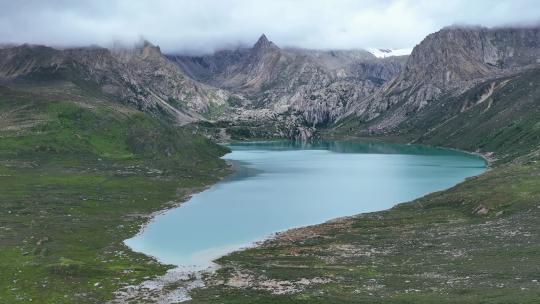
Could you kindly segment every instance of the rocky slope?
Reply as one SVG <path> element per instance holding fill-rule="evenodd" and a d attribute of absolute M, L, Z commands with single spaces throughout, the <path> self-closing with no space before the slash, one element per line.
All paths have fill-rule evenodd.
<path fill-rule="evenodd" d="M 266 125 L 276 125 L 276 129 L 259 135 L 308 139 L 313 136 L 315 128 L 331 124 L 353 106 L 351 102 L 367 98 L 375 93 L 379 87 L 400 73 L 404 66 L 406 57 L 377 58 L 365 50 L 327 51 L 280 48 L 263 35 L 252 47 L 221 51 L 205 56 L 163 55 L 159 48 L 145 41 L 135 48 L 116 48 L 108 49 L 96 47 L 59 49 L 36 45 L 4 46 L 0 49 L 0 82 L 7 85 L 28 81 L 66 80 L 97 91 L 116 100 L 131 104 L 144 111 L 175 117 L 177 122 L 183 124 L 207 119 L 228 122 L 251 129 L 254 122 L 262 122 Z"/>
<path fill-rule="evenodd" d="M 505 76 L 487 81 L 476 86 L 457 97 L 444 98 L 432 106 L 428 107 L 404 123 L 400 125 L 401 133 L 421 135 L 414 141 L 421 143 L 439 146 L 449 146 L 472 151 L 477 151 L 491 156 L 498 162 L 506 162 L 538 149 L 540 141 L 540 68 L 533 68 L 511 76 Z"/>
<path fill-rule="evenodd" d="M 352 112 L 362 121 L 366 122 L 367 128 L 373 132 L 386 132 L 394 130 L 403 122 L 415 115 L 426 107 L 434 105 L 444 97 L 457 96 L 489 79 L 520 73 L 526 69 L 540 64 L 540 28 L 495 28 L 491 29 L 478 27 L 449 27 L 428 36 L 418 45 L 414 49 L 400 75 L 387 83 L 373 95 L 355 103 Z"/>
<path fill-rule="evenodd" d="M 186 74 L 197 80 L 219 88 L 227 89 L 236 94 L 241 108 L 250 110 L 250 116 L 259 112 L 258 118 L 265 118 L 266 113 L 287 117 L 289 122 L 306 126 L 317 126 L 330 124 L 345 113 L 346 109 L 350 107 L 349 102 L 369 96 L 384 83 L 401 72 L 406 57 L 394 57 L 379 59 L 367 51 L 361 50 L 339 51 L 324 51 L 286 48 L 282 49 L 262 35 L 252 48 L 219 51 L 212 55 L 202 56 L 188 56 L 170 55 L 169 58 L 180 66 Z M 245 111 L 236 111 L 232 119 L 245 120 Z"/>
<path fill-rule="evenodd" d="M 0 82 L 6 84 L 23 81 L 63 79 L 94 89 L 117 100 L 136 105 L 140 109 L 158 114 L 173 115 L 180 124 L 209 119 L 222 129 L 217 134 L 244 134 L 240 137 L 282 137 L 306 139 L 316 136 L 317 130 L 337 127 L 362 134 L 394 133 L 403 129 L 408 122 L 421 119 L 423 113 L 441 111 L 441 105 L 452 100 L 464 100 L 466 92 L 479 88 L 491 80 L 493 85 L 489 90 L 496 91 L 503 87 L 493 80 L 519 75 L 540 64 L 540 28 L 509 28 L 449 27 L 427 36 L 413 51 L 410 56 L 378 58 L 371 53 L 363 50 L 330 51 L 281 48 L 262 35 L 253 47 L 219 51 L 211 55 L 200 56 L 164 55 L 158 48 L 147 42 L 131 49 L 78 48 L 61 50 L 42 46 L 1 46 L 0 51 Z M 470 108 L 470 104 L 462 107 L 461 112 Z"/>
<path fill-rule="evenodd" d="M 112 98 L 134 105 L 143 110 L 156 113 L 163 113 L 173 116 L 181 124 L 199 120 L 214 107 L 224 103 L 227 98 L 227 92 L 199 83 L 184 75 L 180 69 L 172 63 L 161 53 L 159 48 L 145 41 L 140 46 L 130 49 L 108 49 L 93 47 L 86 48 L 56 49 L 50 47 L 26 45 L 7 47 L 0 49 L 0 82 L 7 84 L 35 81 L 68 80 L 83 86 L 91 87 Z"/>
<path fill-rule="evenodd" d="M 451 101 L 461 101 L 467 99 L 468 105 L 461 105 L 459 111 L 466 112 L 474 103 L 478 103 L 503 87 L 501 79 L 518 76 L 540 65 L 540 27 L 511 28 L 447 27 L 426 37 L 413 51 L 411 56 L 378 58 L 366 51 L 326 51 L 280 48 L 270 41 L 263 35 L 252 48 L 243 48 L 200 57 L 178 56 L 168 56 L 191 77 L 206 84 L 231 91 L 234 95 L 235 104 L 219 118 L 253 129 L 253 122 L 265 121 L 267 125 L 284 122 L 280 130 L 290 130 L 263 134 L 265 136 L 298 136 L 300 127 L 308 132 L 304 135 L 308 137 L 314 136 L 318 129 L 332 128 L 337 125 L 339 129 L 352 129 L 352 133 L 369 134 L 394 133 L 406 128 L 408 122 L 426 119 L 424 113 L 437 113 L 455 108 L 440 106 Z M 464 93 L 483 90 L 486 95 L 479 94 L 474 101 Z M 490 83 L 487 91 L 483 89 L 486 83 Z M 432 127 L 439 123 L 431 119 Z"/>

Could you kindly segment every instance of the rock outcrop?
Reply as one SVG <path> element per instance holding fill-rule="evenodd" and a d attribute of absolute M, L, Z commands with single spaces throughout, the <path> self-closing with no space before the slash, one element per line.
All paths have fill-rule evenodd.
<path fill-rule="evenodd" d="M 384 83 L 400 73 L 404 66 L 406 57 L 395 57 L 380 59 L 365 50 L 333 51 L 310 50 L 289 48 L 282 49 L 262 35 L 252 48 L 241 48 L 236 50 L 220 51 L 212 55 L 202 56 L 189 56 L 169 55 L 170 59 L 183 69 L 186 75 L 210 85 L 231 91 L 242 101 L 241 107 L 250 110 L 259 110 L 263 113 L 271 112 L 283 116 L 296 116 L 292 120 L 299 123 L 298 127 L 303 126 L 315 127 L 331 124 L 351 107 L 350 102 L 370 96 Z M 241 119 L 244 113 L 254 113 L 240 110 L 231 112 L 220 119 L 230 120 Z M 262 120 L 267 115 L 260 115 Z"/>
<path fill-rule="evenodd" d="M 130 49 L 81 48 L 59 49 L 41 46 L 24 45 L 0 49 L 0 81 L 5 83 L 21 81 L 40 81 L 65 80 L 80 83 L 85 83 L 87 87 L 96 89 L 101 93 L 127 103 L 133 104 L 142 110 L 171 115 L 181 124 L 201 119 L 213 106 L 223 104 L 228 97 L 226 92 L 195 81 L 183 74 L 182 70 L 172 63 L 163 55 L 158 47 L 144 41 L 141 45 Z"/>
<path fill-rule="evenodd" d="M 362 128 L 359 133 L 385 133 L 398 131 L 404 123 L 414 120 L 417 124 L 420 113 L 442 108 L 439 103 L 453 100 L 476 87 L 483 86 L 477 99 L 468 101 L 460 106 L 460 111 L 465 111 L 481 100 L 485 100 L 505 84 L 503 79 L 540 65 L 540 28 L 510 28 L 448 27 L 428 36 L 415 48 L 410 56 L 395 56 L 380 58 L 365 50 L 311 50 L 279 47 L 263 34 L 252 47 L 223 50 L 204 56 L 164 55 L 157 46 L 144 42 L 133 48 L 84 48 L 58 49 L 42 46 L 1 46 L 0 51 L 0 82 L 6 83 L 24 80 L 65 80 L 85 85 L 117 100 L 135 105 L 141 110 L 171 115 L 181 124 L 207 119 L 219 124 L 249 129 L 259 136 L 271 136 L 301 138 L 316 136 L 317 129 L 355 122 L 347 128 Z"/>
<path fill-rule="evenodd" d="M 429 35 L 418 45 L 414 49 L 408 59 L 404 69 L 399 76 L 383 85 L 374 95 L 354 103 L 352 112 L 362 121 L 371 122 L 370 131 L 385 132 L 393 130 L 420 110 L 446 96 L 456 96 L 488 79 L 512 74 L 540 63 L 540 28 L 495 28 L 491 29 L 480 27 L 449 27 Z"/>

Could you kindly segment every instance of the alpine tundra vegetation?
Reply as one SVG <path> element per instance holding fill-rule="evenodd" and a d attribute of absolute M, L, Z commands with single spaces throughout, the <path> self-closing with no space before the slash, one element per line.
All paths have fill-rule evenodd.
<path fill-rule="evenodd" d="M 540 26 L 540 6 L 534 1 L 417 1 L 399 0 L 377 3 L 370 1 L 202 1 L 196 5 L 187 1 L 119 1 L 105 2 L 38 1 L 14 2 L 0 1 L 0 288 L 0 303 L 315 303 L 538 303 L 540 299 Z M 265 203 L 266 213 L 249 219 L 261 228 L 260 235 L 246 228 L 221 246 L 227 249 L 215 256 L 203 251 L 214 263 L 210 270 L 187 270 L 191 265 L 172 265 L 184 242 L 203 243 L 204 231 L 213 233 L 207 239 L 227 240 L 218 230 L 238 228 L 239 218 L 259 208 L 238 203 Z M 156 237 L 153 226 L 169 216 L 204 200 L 204 192 L 214 203 L 199 207 L 220 218 L 209 224 L 210 216 L 191 219 L 195 224 L 170 232 L 172 247 L 162 248 L 169 264 L 142 241 Z M 401 201 L 378 201 L 385 194 L 396 194 L 398 185 L 414 196 Z M 379 204 L 378 208 L 339 213 L 343 204 Z M 339 152 L 340 161 L 313 163 L 308 153 L 324 158 Z M 399 158 L 372 158 L 360 160 L 345 155 L 395 155 Z M 384 164 L 385 174 L 372 174 L 365 168 Z M 408 155 L 423 169 L 412 173 Z M 291 199 L 272 203 L 272 192 Z M 422 182 L 423 192 L 414 192 L 412 181 Z M 249 183 L 236 188 L 229 186 L 239 178 Z M 294 204 L 311 197 L 313 205 Z M 235 158 L 239 151 L 253 158 Z M 443 164 L 437 154 L 452 159 Z M 276 222 L 263 228 L 265 218 Z"/>

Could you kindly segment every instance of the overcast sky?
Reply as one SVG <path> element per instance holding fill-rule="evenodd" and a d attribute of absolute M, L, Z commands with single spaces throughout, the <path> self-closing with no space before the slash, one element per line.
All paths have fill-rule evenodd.
<path fill-rule="evenodd" d="M 461 24 L 490 26 L 539 24 L 540 19 L 540 0 L 328 0 L 147 0 L 0 0 L 0 43 L 35 43 L 59 46 L 67 46 L 97 44 L 107 46 L 116 41 L 134 43 L 143 37 L 160 46 L 165 52 L 210 52 L 216 49 L 251 44 L 264 32 L 277 45 L 323 49 L 378 48 L 410 48 L 418 43 L 428 34 L 448 25 Z"/>

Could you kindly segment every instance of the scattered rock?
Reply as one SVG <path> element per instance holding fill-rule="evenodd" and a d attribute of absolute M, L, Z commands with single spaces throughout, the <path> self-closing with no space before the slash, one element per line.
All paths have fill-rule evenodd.
<path fill-rule="evenodd" d="M 486 215 L 489 211 L 489 209 L 485 206 L 483 204 L 479 204 L 473 211 L 473 214 L 478 215 Z"/>

